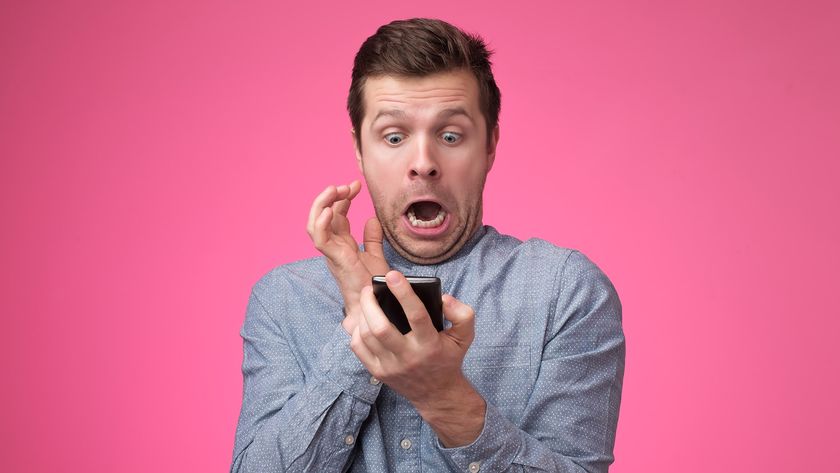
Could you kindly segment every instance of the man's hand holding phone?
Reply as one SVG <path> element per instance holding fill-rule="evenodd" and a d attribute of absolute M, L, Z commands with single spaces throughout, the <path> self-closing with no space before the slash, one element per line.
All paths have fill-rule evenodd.
<path fill-rule="evenodd" d="M 310 210 L 307 231 L 316 248 L 326 256 L 327 264 L 337 283 L 345 302 L 345 318 L 341 324 L 348 333 L 352 333 L 361 318 L 360 295 L 362 288 L 371 286 L 371 275 L 386 273 L 389 268 L 384 256 L 382 246 L 383 233 L 379 221 L 375 218 L 368 219 L 364 231 L 364 251 L 359 251 L 359 246 L 350 232 L 350 225 L 347 215 L 353 198 L 357 196 L 361 188 L 361 182 L 357 180 L 347 185 L 329 186 L 316 197 Z"/>
<path fill-rule="evenodd" d="M 350 347 L 369 372 L 411 402 L 422 416 L 432 427 L 446 446 L 466 445 L 474 440 L 482 430 L 486 404 L 462 373 L 462 364 L 467 351 L 474 338 L 474 312 L 472 308 L 449 295 L 442 295 L 443 314 L 452 326 L 438 333 L 424 305 L 404 276 L 396 270 L 386 273 L 387 285 L 402 307 L 411 329 L 405 335 L 388 319 L 378 303 L 371 287 L 362 288 L 360 301 L 363 317 L 353 332 Z"/>

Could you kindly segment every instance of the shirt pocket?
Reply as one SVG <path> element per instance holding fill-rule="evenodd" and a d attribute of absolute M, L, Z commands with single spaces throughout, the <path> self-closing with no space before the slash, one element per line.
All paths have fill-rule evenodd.
<path fill-rule="evenodd" d="M 465 375 L 486 401 L 494 405 L 509 419 L 515 423 L 521 418 L 531 390 L 530 382 L 532 370 L 530 356 L 530 345 L 503 345 L 501 346 L 471 346 L 466 354 L 462 368 Z"/>

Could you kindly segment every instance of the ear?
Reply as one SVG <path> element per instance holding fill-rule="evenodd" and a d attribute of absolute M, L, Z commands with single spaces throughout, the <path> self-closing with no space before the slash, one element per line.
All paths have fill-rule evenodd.
<path fill-rule="evenodd" d="M 364 173 L 363 168 L 361 150 L 361 144 L 359 138 L 356 133 L 354 129 L 350 129 L 353 140 L 353 145 L 356 156 L 357 164 L 359 168 L 360 172 Z"/>
<path fill-rule="evenodd" d="M 500 131 L 498 123 L 494 128 L 487 147 L 487 173 L 491 170 L 494 162 L 496 153 L 496 149 L 500 136 Z"/>

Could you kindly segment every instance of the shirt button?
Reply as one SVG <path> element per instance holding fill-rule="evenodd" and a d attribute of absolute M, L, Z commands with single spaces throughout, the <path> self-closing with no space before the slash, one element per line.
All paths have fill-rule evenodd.
<path fill-rule="evenodd" d="M 404 449 L 406 450 L 410 448 L 412 444 L 410 440 L 408 439 L 404 439 L 400 442 L 400 446 Z"/>
<path fill-rule="evenodd" d="M 476 473 L 480 471 L 480 463 L 478 462 L 473 462 L 468 465 L 468 469 L 470 473 Z"/>
<path fill-rule="evenodd" d="M 353 444 L 355 440 L 353 435 L 346 435 L 344 438 L 344 443 L 347 445 L 351 445 Z"/>
<path fill-rule="evenodd" d="M 369 380 L 369 383 L 372 385 L 378 385 L 382 382 L 373 376 L 371 376 Z"/>

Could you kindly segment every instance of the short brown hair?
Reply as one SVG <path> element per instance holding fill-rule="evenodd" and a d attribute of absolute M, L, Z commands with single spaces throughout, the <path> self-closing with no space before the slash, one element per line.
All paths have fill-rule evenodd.
<path fill-rule="evenodd" d="M 492 74 L 490 58 L 492 54 L 481 37 L 466 33 L 450 24 L 438 19 L 415 18 L 407 20 L 398 20 L 382 26 L 362 44 L 355 57 L 347 106 L 353 128 L 356 133 L 356 141 L 361 153 L 361 123 L 364 115 L 363 88 L 366 78 L 380 76 L 424 76 L 436 73 L 463 69 L 471 71 L 478 81 L 480 107 L 486 123 L 488 144 L 492 138 L 492 133 L 497 124 L 500 110 L 500 93 Z"/>

